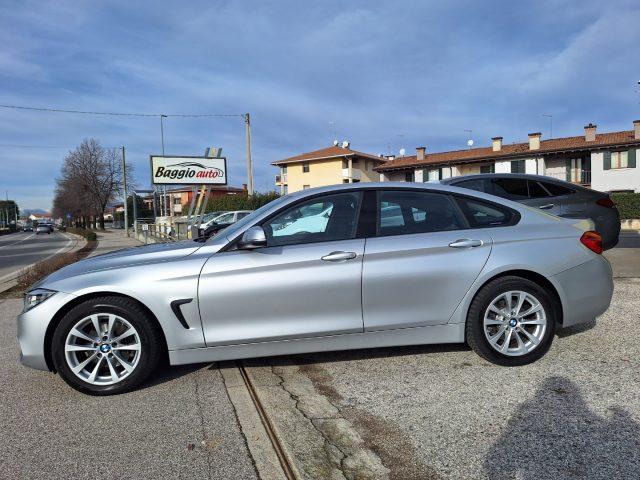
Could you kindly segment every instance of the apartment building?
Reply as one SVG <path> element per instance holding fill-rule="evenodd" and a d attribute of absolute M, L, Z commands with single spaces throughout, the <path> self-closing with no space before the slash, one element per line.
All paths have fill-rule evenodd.
<path fill-rule="evenodd" d="M 294 156 L 273 162 L 272 165 L 280 168 L 280 174 L 275 176 L 275 184 L 281 194 L 285 194 L 308 188 L 345 183 L 350 183 L 379 181 L 381 175 L 374 169 L 388 162 L 387 158 L 360 152 L 351 149 L 348 142 L 336 143 L 332 146 Z"/>
<path fill-rule="evenodd" d="M 633 122 L 633 130 L 604 133 L 597 133 L 597 126 L 591 123 L 585 126 L 583 135 L 544 140 L 539 132 L 529 134 L 527 143 L 504 144 L 502 136 L 491 138 L 491 146 L 454 151 L 428 153 L 425 147 L 417 147 L 416 155 L 400 157 L 384 163 L 375 168 L 381 175 L 381 181 L 406 181 L 425 182 L 456 176 L 481 173 L 523 173 L 544 175 L 591 187 L 600 191 L 623 192 L 640 192 L 640 170 L 636 160 L 640 146 L 640 119 Z"/>

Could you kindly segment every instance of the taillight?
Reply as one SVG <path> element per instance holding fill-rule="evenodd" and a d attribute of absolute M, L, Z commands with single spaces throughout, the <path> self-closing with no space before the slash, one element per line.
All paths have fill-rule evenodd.
<path fill-rule="evenodd" d="M 582 234 L 580 239 L 581 243 L 594 252 L 598 254 L 601 254 L 603 250 L 602 245 L 602 239 L 600 234 L 594 231 L 588 231 Z"/>
<path fill-rule="evenodd" d="M 608 208 L 612 208 L 615 207 L 615 203 L 608 197 L 604 197 L 597 200 L 596 203 L 601 206 Z"/>

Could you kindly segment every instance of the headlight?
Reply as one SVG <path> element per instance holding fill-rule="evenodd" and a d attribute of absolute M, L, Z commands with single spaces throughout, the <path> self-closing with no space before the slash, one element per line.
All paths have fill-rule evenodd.
<path fill-rule="evenodd" d="M 38 288 L 34 290 L 27 292 L 24 297 L 24 306 L 23 313 L 33 308 L 43 302 L 57 292 L 45 289 Z"/>

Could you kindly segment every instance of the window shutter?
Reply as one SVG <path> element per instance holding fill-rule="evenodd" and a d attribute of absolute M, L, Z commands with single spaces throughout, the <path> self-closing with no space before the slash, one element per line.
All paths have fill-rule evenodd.
<path fill-rule="evenodd" d="M 566 159 L 565 164 L 565 178 L 567 182 L 571 182 L 571 176 L 572 164 L 572 160 L 570 159 Z"/>
<path fill-rule="evenodd" d="M 611 168 L 611 152 L 607 151 L 603 152 L 603 169 L 606 170 L 610 170 Z"/>
<path fill-rule="evenodd" d="M 635 168 L 636 166 L 636 149 L 630 149 L 628 152 L 628 168 Z"/>

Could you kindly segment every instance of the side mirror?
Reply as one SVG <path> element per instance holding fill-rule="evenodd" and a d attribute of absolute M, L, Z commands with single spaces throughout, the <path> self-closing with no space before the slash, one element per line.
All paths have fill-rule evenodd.
<path fill-rule="evenodd" d="M 238 245 L 238 249 L 249 250 L 266 247 L 267 245 L 267 241 L 264 229 L 260 226 L 254 226 L 245 231 Z"/>

